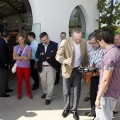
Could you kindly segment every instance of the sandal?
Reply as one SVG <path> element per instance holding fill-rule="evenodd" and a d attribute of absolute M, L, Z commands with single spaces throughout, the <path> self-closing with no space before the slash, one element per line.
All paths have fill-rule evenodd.
<path fill-rule="evenodd" d="M 90 97 L 86 97 L 84 100 L 84 102 L 86 102 L 90 100 Z"/>

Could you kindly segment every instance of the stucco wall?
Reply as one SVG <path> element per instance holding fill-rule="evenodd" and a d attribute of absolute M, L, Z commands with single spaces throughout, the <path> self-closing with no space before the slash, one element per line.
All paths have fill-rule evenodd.
<path fill-rule="evenodd" d="M 86 37 L 94 30 L 98 28 L 98 23 L 97 25 L 96 19 L 98 19 L 99 15 L 97 9 L 97 0 L 29 0 L 32 9 L 33 19 L 33 26 L 32 30 L 37 34 L 37 38 L 39 39 L 38 34 L 39 36 L 40 32 L 46 31 L 49 35 L 51 40 L 56 41 L 56 42 L 60 40 L 59 36 L 62 31 L 65 31 L 67 34 L 67 38 L 68 36 L 69 28 L 68 30 L 69 24 L 69 19 L 71 14 L 73 10 L 76 6 L 80 6 L 81 10 L 82 10 L 85 17 L 86 23 Z M 36 25 L 38 24 L 39 26 Z"/>

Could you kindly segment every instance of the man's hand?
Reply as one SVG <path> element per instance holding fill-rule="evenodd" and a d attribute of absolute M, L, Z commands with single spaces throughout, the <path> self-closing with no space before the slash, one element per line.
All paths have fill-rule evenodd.
<path fill-rule="evenodd" d="M 64 59 L 64 64 L 71 65 L 73 58 L 72 57 L 67 59 L 65 61 Z"/>
<path fill-rule="evenodd" d="M 8 65 L 8 69 L 10 69 L 10 65 Z"/>
<path fill-rule="evenodd" d="M 37 65 L 38 61 L 35 61 L 34 68 L 35 69 L 37 69 Z"/>
<path fill-rule="evenodd" d="M 98 109 L 101 109 L 100 104 L 100 100 L 98 99 L 96 99 L 95 104 Z"/>
<path fill-rule="evenodd" d="M 86 74 L 86 76 L 89 76 L 93 73 L 91 72 L 86 72 L 82 74 Z"/>
<path fill-rule="evenodd" d="M 40 55 L 44 55 L 44 52 L 41 52 Z"/>
<path fill-rule="evenodd" d="M 50 59 L 52 57 L 48 57 L 45 59 Z"/>
<path fill-rule="evenodd" d="M 101 74 L 100 73 L 98 69 L 95 73 L 97 75 Z"/>
<path fill-rule="evenodd" d="M 37 64 L 35 64 L 34 67 L 34 69 L 37 69 Z"/>

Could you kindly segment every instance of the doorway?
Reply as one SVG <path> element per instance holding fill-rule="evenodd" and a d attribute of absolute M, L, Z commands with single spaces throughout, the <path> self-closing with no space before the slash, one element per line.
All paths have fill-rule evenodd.
<path fill-rule="evenodd" d="M 83 34 L 83 38 L 85 38 L 86 32 L 86 23 L 84 15 L 82 11 L 78 5 L 77 7 L 75 7 L 71 14 L 69 22 L 69 36 L 71 36 L 71 30 L 76 27 L 80 28 Z"/>

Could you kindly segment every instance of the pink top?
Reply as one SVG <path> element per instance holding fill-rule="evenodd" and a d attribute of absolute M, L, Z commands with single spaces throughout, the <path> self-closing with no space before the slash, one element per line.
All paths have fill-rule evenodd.
<path fill-rule="evenodd" d="M 30 60 L 24 61 L 20 60 L 17 66 L 17 67 L 24 68 L 29 68 L 30 66 Z M 18 56 L 21 56 L 23 50 L 24 49 L 20 49 L 22 48 L 18 45 L 17 45 L 15 46 L 14 46 L 13 50 L 16 51 Z M 28 51 L 31 51 L 32 50 L 30 46 L 28 44 L 26 49 L 27 50 L 25 50 L 23 55 L 22 56 L 26 56 L 27 58 L 28 54 Z"/>
<path fill-rule="evenodd" d="M 104 49 L 104 55 L 101 62 L 101 67 L 100 80 L 102 80 L 103 75 L 103 71 L 106 70 L 114 70 L 109 84 L 108 88 L 105 93 L 104 96 L 107 97 L 111 97 L 115 99 L 118 99 L 120 95 L 120 49 L 115 46 L 116 45 L 112 45 L 106 49 Z"/>

